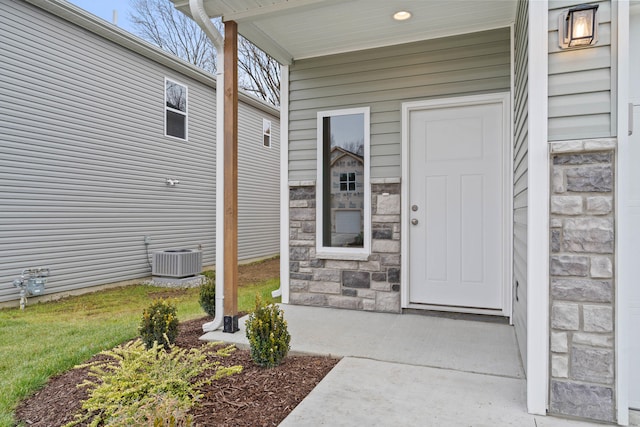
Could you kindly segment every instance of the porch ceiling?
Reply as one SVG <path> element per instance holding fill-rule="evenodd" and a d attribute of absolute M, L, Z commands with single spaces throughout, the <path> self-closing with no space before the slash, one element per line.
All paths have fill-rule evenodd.
<path fill-rule="evenodd" d="M 287 0 L 203 0 L 206 11 L 211 18 L 221 17 L 225 20 L 237 21 L 240 33 L 282 63 L 290 63 L 295 60 L 429 39 L 508 26 L 515 20 L 517 0 Z M 407 21 L 397 22 L 391 16 L 400 10 L 410 11 L 413 17 Z M 171 0 L 179 10 L 190 16 L 189 0 Z"/>

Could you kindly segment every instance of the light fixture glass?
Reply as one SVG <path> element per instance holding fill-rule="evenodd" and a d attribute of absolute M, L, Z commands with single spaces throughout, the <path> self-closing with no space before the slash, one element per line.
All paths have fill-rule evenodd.
<path fill-rule="evenodd" d="M 404 21 L 410 19 L 412 15 L 411 12 L 407 11 L 399 11 L 395 13 L 394 12 L 393 18 L 398 21 Z"/>
<path fill-rule="evenodd" d="M 599 5 L 594 5 L 585 4 L 573 8 L 567 11 L 561 29 L 564 33 L 561 47 L 565 48 L 570 47 L 576 47 L 592 45 L 596 40 L 597 25 L 596 12 Z"/>

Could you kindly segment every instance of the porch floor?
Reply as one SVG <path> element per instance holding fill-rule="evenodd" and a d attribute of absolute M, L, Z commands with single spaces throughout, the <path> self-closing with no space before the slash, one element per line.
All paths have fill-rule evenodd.
<path fill-rule="evenodd" d="M 509 325 L 408 314 L 389 314 L 302 306 L 282 305 L 291 336 L 291 352 L 344 357 L 338 364 L 283 422 L 281 426 L 320 425 L 530 426 L 546 427 L 592 425 L 588 423 L 551 417 L 535 416 L 526 413 L 526 384 L 513 328 Z M 239 322 L 241 330 L 233 335 L 217 331 L 204 334 L 202 340 L 234 343 L 241 347 L 248 346 L 243 319 Z"/>

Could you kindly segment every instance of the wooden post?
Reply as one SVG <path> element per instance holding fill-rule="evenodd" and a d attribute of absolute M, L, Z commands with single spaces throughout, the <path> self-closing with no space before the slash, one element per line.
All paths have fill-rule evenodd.
<path fill-rule="evenodd" d="M 238 248 L 237 244 L 238 230 L 238 147 L 238 108 L 237 23 L 229 20 L 225 24 L 224 53 L 224 327 L 223 332 L 233 333 L 239 330 L 238 325 L 238 308 L 237 304 L 238 290 Z"/>

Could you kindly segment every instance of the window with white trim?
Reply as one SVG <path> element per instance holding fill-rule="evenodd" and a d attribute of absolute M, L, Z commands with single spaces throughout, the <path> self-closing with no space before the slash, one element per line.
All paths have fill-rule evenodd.
<path fill-rule="evenodd" d="M 317 251 L 320 256 L 324 253 L 368 254 L 370 247 L 369 140 L 370 113 L 368 107 L 331 111 L 319 112 L 317 121 L 318 131 L 317 200 Z"/>
<path fill-rule="evenodd" d="M 176 82 L 165 77 L 165 135 L 185 140 L 187 140 L 188 130 L 188 109 L 187 86 Z"/>
<path fill-rule="evenodd" d="M 263 119 L 263 146 L 269 148 L 271 147 L 271 121 L 267 119 Z"/>

